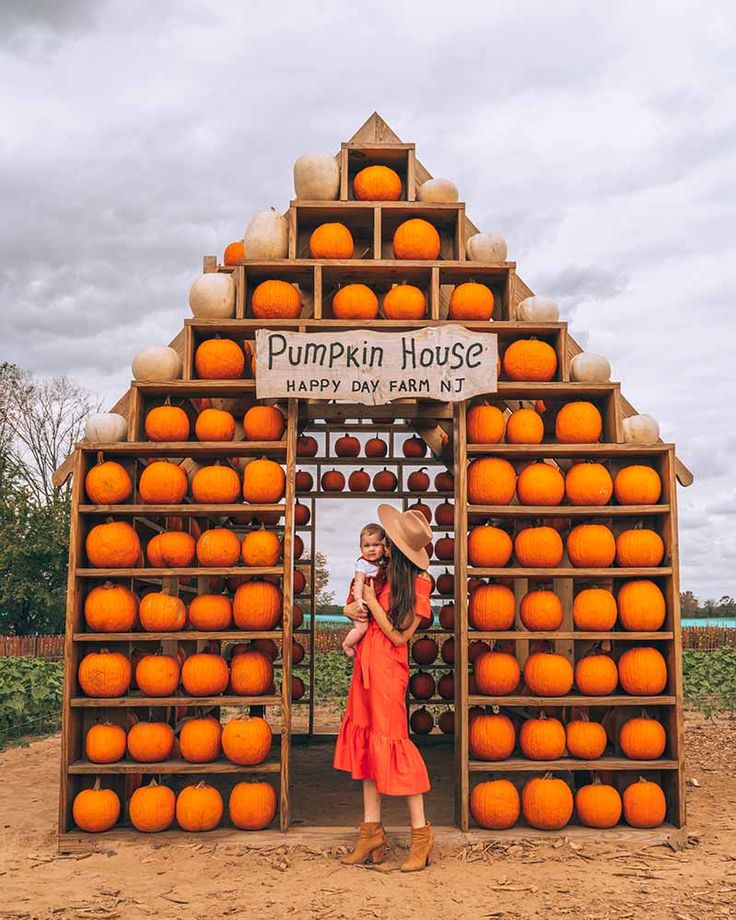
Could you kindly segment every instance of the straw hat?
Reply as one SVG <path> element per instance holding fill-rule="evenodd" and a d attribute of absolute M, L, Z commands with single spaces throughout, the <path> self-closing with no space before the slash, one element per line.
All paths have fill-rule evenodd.
<path fill-rule="evenodd" d="M 392 543 L 418 567 L 425 571 L 429 565 L 429 557 L 425 548 L 432 538 L 432 532 L 426 519 L 421 512 L 413 510 L 402 512 L 390 504 L 380 504 L 377 509 L 380 522 Z"/>

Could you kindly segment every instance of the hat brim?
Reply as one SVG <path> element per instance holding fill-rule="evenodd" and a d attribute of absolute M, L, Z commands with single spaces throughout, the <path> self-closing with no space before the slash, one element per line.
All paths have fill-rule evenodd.
<path fill-rule="evenodd" d="M 425 548 L 417 550 L 408 545 L 403 535 L 400 519 L 403 512 L 389 504 L 380 504 L 377 509 L 379 520 L 387 535 L 398 549 L 421 570 L 426 571 L 429 566 L 429 556 Z"/>

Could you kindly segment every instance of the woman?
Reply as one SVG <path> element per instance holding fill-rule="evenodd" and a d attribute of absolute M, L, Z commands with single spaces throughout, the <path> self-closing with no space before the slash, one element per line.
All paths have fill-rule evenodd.
<path fill-rule="evenodd" d="M 428 774 L 420 752 L 408 736 L 405 698 L 409 676 L 407 643 L 423 621 L 431 620 L 429 558 L 425 548 L 433 536 L 424 515 L 416 511 L 403 512 L 383 503 L 378 509 L 379 520 L 386 533 L 388 563 L 386 583 L 378 599 L 372 587 L 365 587 L 363 598 L 370 615 L 369 629 L 357 646 L 346 711 L 338 735 L 334 764 L 337 769 L 349 771 L 353 778 L 363 781 L 364 818 L 355 850 L 342 859 L 342 863 L 382 862 L 388 842 L 381 821 L 381 794 L 406 796 L 411 826 L 411 845 L 408 858 L 401 866 L 402 871 L 421 871 L 429 862 L 434 840 L 431 825 L 425 821 L 423 796 L 430 788 Z M 366 616 L 358 603 L 353 602 L 343 609 L 350 619 L 360 621 Z"/>

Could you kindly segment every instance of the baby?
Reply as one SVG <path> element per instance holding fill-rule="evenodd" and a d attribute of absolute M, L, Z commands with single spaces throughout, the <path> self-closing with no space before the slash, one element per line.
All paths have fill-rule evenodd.
<path fill-rule="evenodd" d="M 374 523 L 369 523 L 363 527 L 360 533 L 360 543 L 361 555 L 356 561 L 354 576 L 351 582 L 347 603 L 355 601 L 361 604 L 363 610 L 367 610 L 363 597 L 363 588 L 368 580 L 372 580 L 377 597 L 386 581 L 384 557 L 385 549 L 385 533 L 382 527 Z M 355 622 L 342 643 L 342 647 L 346 655 L 351 658 L 355 656 L 355 648 L 367 631 L 368 621 L 363 622 Z"/>

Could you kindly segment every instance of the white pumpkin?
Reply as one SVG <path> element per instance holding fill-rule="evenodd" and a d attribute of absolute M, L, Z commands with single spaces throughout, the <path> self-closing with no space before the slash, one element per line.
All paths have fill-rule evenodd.
<path fill-rule="evenodd" d="M 573 357 L 571 364 L 571 377 L 573 381 L 597 384 L 609 382 L 611 377 L 611 367 L 609 361 L 603 356 L 591 353 L 583 352 Z"/>
<path fill-rule="evenodd" d="M 536 295 L 527 298 L 520 302 L 517 308 L 517 315 L 519 320 L 526 322 L 540 323 L 551 322 L 557 322 L 559 319 L 559 308 L 556 302 L 550 298 Z"/>
<path fill-rule="evenodd" d="M 651 444 L 656 443 L 660 435 L 659 425 L 656 419 L 649 415 L 645 414 L 638 414 L 623 419 L 623 426 L 624 440 L 626 443 L 647 444 Z"/>
<path fill-rule="evenodd" d="M 173 348 L 166 346 L 148 346 L 139 351 L 135 356 L 132 362 L 132 371 L 135 379 L 140 381 L 157 382 L 178 379 L 182 376 L 182 361 L 180 356 Z"/>
<path fill-rule="evenodd" d="M 206 319 L 230 318 L 234 316 L 235 302 L 235 285 L 231 273 L 208 272 L 199 276 L 192 284 L 189 293 L 189 304 L 194 317 Z"/>
<path fill-rule="evenodd" d="M 466 255 L 468 260 L 483 262 L 505 262 L 507 258 L 507 245 L 505 239 L 500 235 L 485 233 L 476 233 L 466 241 Z"/>
<path fill-rule="evenodd" d="M 85 424 L 85 438 L 89 441 L 101 443 L 112 443 L 124 441 L 127 436 L 127 421 L 125 417 L 116 413 L 97 413 L 89 416 Z"/>
<path fill-rule="evenodd" d="M 251 221 L 245 231 L 244 239 L 246 258 L 250 260 L 286 259 L 288 254 L 288 225 L 286 220 L 272 208 L 257 213 Z"/>
<path fill-rule="evenodd" d="M 299 157 L 294 164 L 294 185 L 296 198 L 302 200 L 336 200 L 339 194 L 340 178 L 340 172 L 337 159 L 329 153 L 308 153 Z"/>
<path fill-rule="evenodd" d="M 419 188 L 417 194 L 417 199 L 422 202 L 433 202 L 440 203 L 457 202 L 459 199 L 459 192 L 457 186 L 449 180 L 440 178 L 436 178 L 425 181 Z"/>

